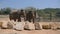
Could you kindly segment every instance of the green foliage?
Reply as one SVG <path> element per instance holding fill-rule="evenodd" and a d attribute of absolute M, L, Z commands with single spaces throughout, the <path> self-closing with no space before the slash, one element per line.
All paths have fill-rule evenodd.
<path fill-rule="evenodd" d="M 9 14 L 11 10 L 10 8 L 4 8 L 2 9 L 1 7 L 0 14 L 1 15 Z"/>
<path fill-rule="evenodd" d="M 40 15 L 39 16 L 43 15 L 45 18 L 45 16 L 48 17 L 46 16 L 51 17 L 49 16 L 55 17 L 57 13 L 58 14 L 60 12 L 60 8 L 47 8 L 43 9 L 37 10 L 39 12 L 36 12 Z"/>

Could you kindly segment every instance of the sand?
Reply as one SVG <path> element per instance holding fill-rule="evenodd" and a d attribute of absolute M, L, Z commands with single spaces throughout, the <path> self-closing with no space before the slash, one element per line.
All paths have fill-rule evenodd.
<path fill-rule="evenodd" d="M 11 29 L 1 29 L 0 32 L 0 34 L 60 34 L 60 30 L 35 30 L 27 31 L 29 30 L 18 31 Z"/>

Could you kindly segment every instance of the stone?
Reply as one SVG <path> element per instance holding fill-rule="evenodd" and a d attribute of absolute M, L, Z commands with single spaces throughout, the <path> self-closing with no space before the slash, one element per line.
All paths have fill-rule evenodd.
<path fill-rule="evenodd" d="M 11 29 L 13 28 L 13 24 L 12 23 L 14 22 L 8 22 L 7 26 L 9 27 L 6 28 Z"/>
<path fill-rule="evenodd" d="M 57 30 L 57 25 L 58 24 L 54 23 L 49 24 L 51 25 L 51 29 L 53 30 Z"/>
<path fill-rule="evenodd" d="M 34 23 L 36 31 L 37 30 L 41 30 L 42 29 L 42 25 L 39 23 Z"/>
<path fill-rule="evenodd" d="M 31 22 L 32 23 L 28 22 L 25 24 L 25 30 L 35 30 L 35 27 L 33 23 Z"/>
<path fill-rule="evenodd" d="M 25 26 L 23 22 L 16 22 L 16 24 L 12 27 L 16 30 L 17 30 L 21 31 L 24 30 L 24 26 Z"/>
<path fill-rule="evenodd" d="M 21 31 L 24 30 L 25 23 L 24 18 L 21 17 L 21 20 L 23 21 L 19 22 L 14 22 L 13 25 L 13 29 Z"/>
<path fill-rule="evenodd" d="M 42 25 L 42 28 L 45 29 L 51 29 L 51 26 L 49 25 Z"/>
<path fill-rule="evenodd" d="M 4 29 L 8 27 L 7 25 L 8 21 L 3 21 L 2 28 L 4 28 Z"/>

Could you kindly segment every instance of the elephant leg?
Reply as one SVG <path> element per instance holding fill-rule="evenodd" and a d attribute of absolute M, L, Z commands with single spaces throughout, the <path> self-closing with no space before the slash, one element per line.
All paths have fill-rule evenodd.
<path fill-rule="evenodd" d="M 18 22 L 21 22 L 21 19 L 18 19 Z"/>
<path fill-rule="evenodd" d="M 10 21 L 13 19 L 10 15 L 9 17 Z"/>
<path fill-rule="evenodd" d="M 15 21 L 16 23 L 16 19 L 12 19 Z"/>
<path fill-rule="evenodd" d="M 31 18 L 33 19 L 33 23 L 35 23 L 35 18 Z"/>
<path fill-rule="evenodd" d="M 31 22 L 31 18 L 28 18 L 28 21 Z"/>
<path fill-rule="evenodd" d="M 9 18 L 11 22 L 11 20 L 13 19 Z"/>
<path fill-rule="evenodd" d="M 24 16 L 24 21 L 26 21 L 26 18 Z"/>
<path fill-rule="evenodd" d="M 21 22 L 21 18 L 18 18 L 18 22 Z"/>
<path fill-rule="evenodd" d="M 33 18 L 33 22 L 34 24 L 34 20 Z"/>

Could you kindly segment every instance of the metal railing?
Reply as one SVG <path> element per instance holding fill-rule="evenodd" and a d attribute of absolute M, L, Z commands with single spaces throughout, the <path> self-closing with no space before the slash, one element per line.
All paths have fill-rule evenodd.
<path fill-rule="evenodd" d="M 58 16 L 53 16 L 45 17 L 41 16 L 43 17 L 36 18 L 36 21 L 41 22 L 60 22 L 60 17 Z"/>

